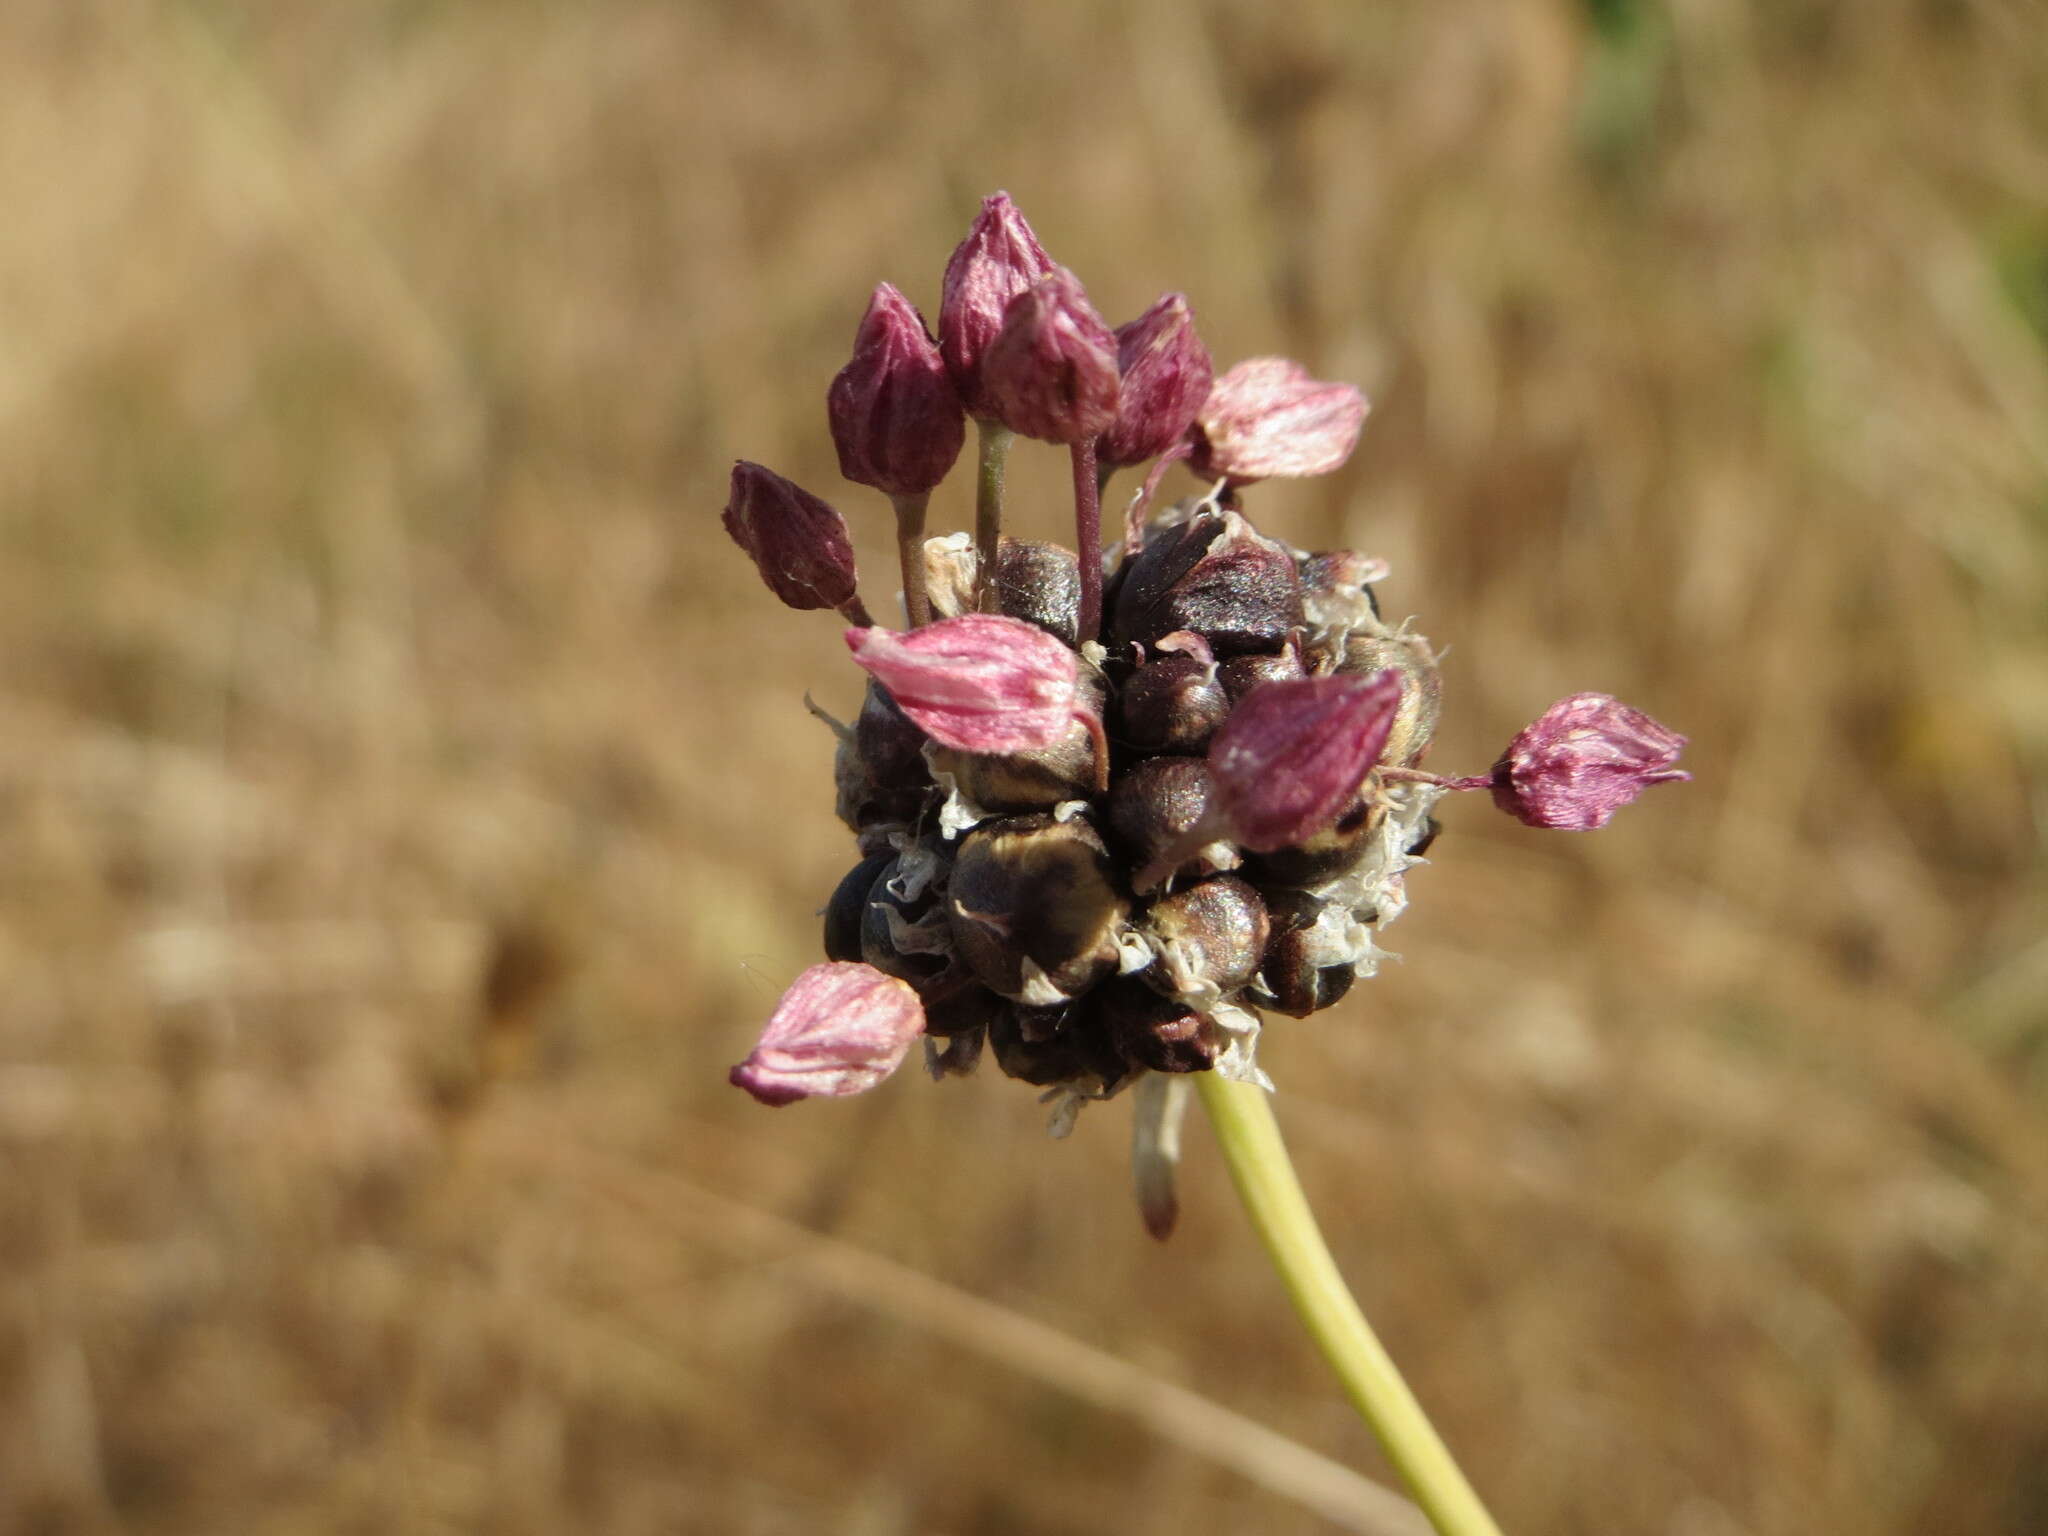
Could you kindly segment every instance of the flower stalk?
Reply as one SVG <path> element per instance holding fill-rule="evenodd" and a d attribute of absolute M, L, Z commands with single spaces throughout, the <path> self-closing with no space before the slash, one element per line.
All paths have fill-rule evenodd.
<path fill-rule="evenodd" d="M 1079 633 L 1091 637 L 1101 631 L 1103 578 L 1100 526 L 1100 491 L 1094 438 L 1077 440 L 1071 446 L 1076 519 L 1076 542 L 1080 577 Z"/>
<path fill-rule="evenodd" d="M 1295 1173 L 1265 1090 L 1212 1072 L 1196 1075 L 1196 1084 L 1245 1209 L 1303 1324 L 1337 1375 L 1343 1390 L 1440 1536 L 1500 1536 L 1499 1529 L 1451 1455 L 1351 1295 L 1322 1236 Z"/>
<path fill-rule="evenodd" d="M 929 492 L 892 496 L 896 517 L 898 553 L 908 625 L 914 629 L 928 624 L 933 616 L 927 588 L 924 554 L 924 535 Z"/>
<path fill-rule="evenodd" d="M 976 536 L 978 606 L 982 612 L 997 612 L 996 578 L 1001 534 L 1006 462 L 1015 434 L 994 417 L 976 418 L 977 437 Z"/>

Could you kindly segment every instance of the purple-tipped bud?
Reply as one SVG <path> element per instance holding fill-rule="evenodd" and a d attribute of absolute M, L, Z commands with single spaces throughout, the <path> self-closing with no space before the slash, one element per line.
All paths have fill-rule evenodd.
<path fill-rule="evenodd" d="M 1049 747 L 1065 733 L 1074 715 L 1078 667 L 1075 653 L 1050 634 L 1024 621 L 1000 615 L 968 614 L 901 634 L 878 628 L 850 628 L 845 635 L 855 660 L 887 689 L 902 713 L 940 745 L 975 753 L 1016 753 Z"/>
<path fill-rule="evenodd" d="M 1098 445 L 1098 463 L 1106 468 L 1134 465 L 1166 452 L 1185 436 L 1213 388 L 1212 358 L 1196 332 L 1191 311 L 1183 294 L 1171 293 L 1161 298 L 1142 316 L 1115 331 L 1121 382 L 1117 417 Z"/>
<path fill-rule="evenodd" d="M 761 465 L 739 460 L 733 468 L 723 522 L 734 541 L 753 558 L 766 584 L 782 602 L 796 610 L 843 609 L 856 600 L 856 568 L 845 521 L 830 505 Z"/>
<path fill-rule="evenodd" d="M 1057 267 L 1009 302 L 1001 329 L 983 356 L 982 377 L 996 416 L 1010 429 L 1025 436 L 1065 444 L 1083 442 L 1105 432 L 1116 420 L 1120 391 L 1117 339 L 1087 300 L 1080 282 L 1064 268 Z"/>
<path fill-rule="evenodd" d="M 835 962 L 811 966 L 788 988 L 747 1060 L 731 1069 L 730 1081 L 773 1108 L 807 1098 L 844 1096 L 868 1090 L 893 1073 L 924 1028 L 923 1007 L 911 986 L 862 963 Z"/>
<path fill-rule="evenodd" d="M 1054 267 L 1029 225 L 1004 192 L 986 198 L 968 233 L 949 259 L 944 275 L 939 323 L 940 350 L 966 412 L 984 420 L 996 414 L 982 381 L 982 358 L 1001 328 L 1009 302 Z"/>
<path fill-rule="evenodd" d="M 1653 783 L 1687 781 L 1692 775 L 1674 767 L 1687 740 L 1641 712 L 1601 693 L 1580 693 L 1560 700 L 1513 739 L 1492 772 L 1492 794 L 1499 808 L 1534 828 L 1596 830 Z"/>
<path fill-rule="evenodd" d="M 1284 358 L 1255 358 L 1239 364 L 1219 378 L 1197 416 L 1195 448 L 1190 461 L 1195 473 L 1211 478 L 1226 477 L 1239 484 L 1269 478 L 1300 478 L 1327 473 L 1344 463 L 1357 443 L 1368 408 L 1364 395 L 1351 385 L 1317 381 L 1299 364 Z"/>
<path fill-rule="evenodd" d="M 1383 749 L 1401 702 L 1400 679 L 1390 671 L 1368 678 L 1334 676 L 1265 683 L 1248 694 L 1212 740 L 1208 756 L 1216 807 L 1232 839 L 1247 849 L 1265 851 L 1300 842 L 1332 823 L 1353 799 Z"/>
<path fill-rule="evenodd" d="M 878 285 L 857 333 L 852 359 L 833 380 L 827 395 L 829 420 L 843 476 L 897 497 L 931 492 L 952 467 L 964 442 L 964 415 L 948 371 L 917 310 L 892 285 Z"/>

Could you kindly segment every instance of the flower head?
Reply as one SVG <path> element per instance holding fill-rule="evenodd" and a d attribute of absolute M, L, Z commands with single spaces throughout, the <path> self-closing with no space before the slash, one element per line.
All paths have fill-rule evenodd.
<path fill-rule="evenodd" d="M 894 495 L 916 495 L 930 492 L 952 467 L 964 442 L 964 414 L 946 367 L 917 310 L 889 283 L 878 285 L 857 332 L 852 359 L 832 381 L 827 397 L 829 419 L 842 473 L 848 479 Z"/>
<path fill-rule="evenodd" d="M 748 1058 L 731 1069 L 729 1080 L 772 1108 L 807 1098 L 845 1096 L 870 1089 L 896 1070 L 910 1046 L 924 1032 L 924 1011 L 916 992 L 906 983 L 860 962 L 827 962 L 806 969 L 785 993 Z"/>
<path fill-rule="evenodd" d="M 1531 827 L 1586 831 L 1604 826 L 1614 813 L 1654 784 L 1690 780 L 1690 774 L 1674 767 L 1687 739 L 1611 696 L 1591 692 L 1571 695 L 1552 706 L 1513 739 L 1492 771 L 1492 793 L 1498 807 Z"/>
<path fill-rule="evenodd" d="M 1098 463 L 1111 468 L 1137 464 L 1166 452 L 1184 438 L 1213 387 L 1211 356 L 1195 331 L 1192 312 L 1184 295 L 1170 292 L 1138 318 L 1116 330 L 1121 386 L 1117 416 L 1098 446 Z"/>
<path fill-rule="evenodd" d="M 857 601 L 855 563 L 844 519 L 829 504 L 759 464 L 739 460 L 733 468 L 723 522 L 730 536 L 753 558 L 766 584 L 783 603 L 795 609 L 847 609 Z"/>
<path fill-rule="evenodd" d="M 1342 465 L 1356 446 L 1368 408 L 1364 395 L 1352 385 L 1315 381 L 1298 362 L 1269 356 L 1241 362 L 1218 379 L 1196 418 L 1197 438 L 1191 464 L 1197 474 L 1243 484 L 1267 478 L 1298 478 L 1324 474 Z"/>
<path fill-rule="evenodd" d="M 999 192 L 985 199 L 968 233 L 949 259 L 944 275 L 939 325 L 940 349 L 966 411 L 981 419 L 996 414 L 982 382 L 982 357 L 1002 327 L 1005 311 L 1011 299 L 1052 270 L 1052 263 L 1031 228 L 1005 192 Z"/>
<path fill-rule="evenodd" d="M 1088 301 L 1082 286 L 1067 269 L 1057 267 L 1009 302 L 1002 327 L 982 358 L 982 377 L 995 413 L 1004 425 L 1027 437 L 1067 444 L 1085 441 L 1109 429 L 1117 418 L 1120 384 L 1116 338 Z"/>
<path fill-rule="evenodd" d="M 1048 632 L 1016 618 L 971 613 L 900 634 L 877 628 L 850 628 L 845 635 L 856 662 L 880 682 L 908 718 L 940 745 L 974 753 L 1016 753 L 1049 747 L 1064 734 L 1074 714 L 1078 663 L 1074 652 Z"/>

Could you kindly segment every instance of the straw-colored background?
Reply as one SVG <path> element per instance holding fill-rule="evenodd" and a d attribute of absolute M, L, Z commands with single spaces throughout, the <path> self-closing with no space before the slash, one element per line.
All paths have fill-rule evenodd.
<path fill-rule="evenodd" d="M 1202 1130 L 1192 1128 L 1183 1232 L 1155 1248 L 1125 1195 L 1123 1105 L 1050 1145 L 1029 1091 L 995 1076 L 767 1113 L 722 1080 L 817 939 L 813 914 L 852 850 L 830 813 L 829 742 L 800 697 L 846 711 L 858 691 L 831 618 L 779 609 L 716 525 L 731 459 L 759 458 L 836 499 L 857 527 L 872 602 L 889 601 L 885 504 L 834 475 L 821 398 L 876 280 L 925 305 L 979 195 L 1006 186 L 1115 322 L 1171 287 L 1188 292 L 1220 362 L 1276 350 L 1364 386 L 1377 405 L 1360 453 L 1328 481 L 1255 491 L 1252 511 L 1297 544 L 1354 543 L 1395 563 L 1384 595 L 1450 651 L 1440 765 L 1469 771 L 1561 692 L 1612 690 L 1691 734 L 1695 785 L 1658 791 L 1597 837 L 1542 835 L 1461 802 L 1394 938 L 1407 960 L 1331 1014 L 1269 1034 L 1284 1123 L 1357 1290 L 1510 1533 L 2027 1533 L 2048 1527 L 2048 965 L 2039 841 L 2048 727 L 2048 52 L 2040 7 L 2017 0 L 1350 4 L 514 3 L 7 0 L 0 17 L 0 1526 L 10 1532 L 1317 1533 L 1307 1470 L 1208 1441 L 1163 1389 L 1121 1402 L 1041 1324 L 1355 1466 L 1383 1473 L 1263 1270 Z M 1020 528 L 1054 534 L 1061 463 L 1022 453 Z"/>

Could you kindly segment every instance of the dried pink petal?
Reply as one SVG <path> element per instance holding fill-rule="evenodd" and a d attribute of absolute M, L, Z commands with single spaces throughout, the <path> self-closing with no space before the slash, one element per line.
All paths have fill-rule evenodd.
<path fill-rule="evenodd" d="M 1057 267 L 1009 302 L 1002 327 L 983 357 L 982 378 L 997 417 L 1010 429 L 1028 437 L 1068 444 L 1090 440 L 1108 429 L 1116 420 L 1120 385 L 1116 336 L 1091 306 L 1079 281 L 1064 268 Z"/>
<path fill-rule="evenodd" d="M 910 1046 L 925 1031 L 924 1009 L 909 984 L 862 963 L 834 962 L 815 965 L 803 972 L 785 993 L 748 1058 L 731 1069 L 728 1080 L 771 1108 L 808 1098 L 845 1096 L 869 1090 L 896 1070 Z"/>
<path fill-rule="evenodd" d="M 994 614 L 968 614 L 902 633 L 876 628 L 851 628 L 845 634 L 855 660 L 885 687 L 906 716 L 940 745 L 975 753 L 1014 754 L 1049 747 L 1064 734 L 1074 715 L 1078 664 L 1075 653 L 1047 632 L 1019 619 Z"/>
<path fill-rule="evenodd" d="M 1107 468 L 1135 465 L 1166 452 L 1184 438 L 1213 387 L 1211 356 L 1196 332 L 1191 310 L 1183 294 L 1169 293 L 1156 302 L 1144 315 L 1115 331 L 1121 380 L 1117 417 L 1098 444 L 1098 463 Z"/>
<path fill-rule="evenodd" d="M 1513 739 L 1492 772 L 1492 793 L 1498 807 L 1531 827 L 1584 831 L 1604 826 L 1618 809 L 1634 800 L 1651 784 L 1689 780 L 1692 775 L 1674 767 L 1687 740 L 1647 715 L 1603 693 L 1579 693 L 1560 700 Z"/>
<path fill-rule="evenodd" d="M 1002 327 L 1005 311 L 1011 300 L 1053 269 L 1053 265 L 1028 223 L 1003 191 L 986 198 L 968 233 L 949 259 L 944 275 L 939 323 L 940 349 L 966 411 L 977 418 L 991 418 L 996 413 L 982 381 L 982 357 Z"/>
<path fill-rule="evenodd" d="M 843 476 L 897 497 L 926 494 L 942 481 L 957 458 L 964 441 L 965 417 L 948 371 L 916 308 L 889 283 L 878 285 L 857 333 L 852 359 L 833 381 L 827 393 L 829 421 Z"/>
<path fill-rule="evenodd" d="M 1368 408 L 1364 395 L 1352 385 L 1315 381 L 1298 362 L 1269 356 L 1240 363 L 1218 379 L 1196 418 L 1197 438 L 1191 464 L 1198 476 L 1226 477 L 1240 484 L 1267 478 L 1296 478 L 1324 474 L 1342 465 L 1356 446 Z"/>
<path fill-rule="evenodd" d="M 1214 786 L 1214 807 L 1232 840 L 1253 851 L 1268 851 L 1300 842 L 1332 823 L 1355 797 L 1383 749 L 1402 700 L 1399 676 L 1388 670 L 1370 677 L 1329 676 L 1267 682 L 1248 692 L 1210 742 L 1208 763 Z"/>
<path fill-rule="evenodd" d="M 830 505 L 761 465 L 739 460 L 733 468 L 723 522 L 730 536 L 753 558 L 766 584 L 782 602 L 795 609 L 845 609 L 856 597 L 855 563 L 845 521 Z"/>

